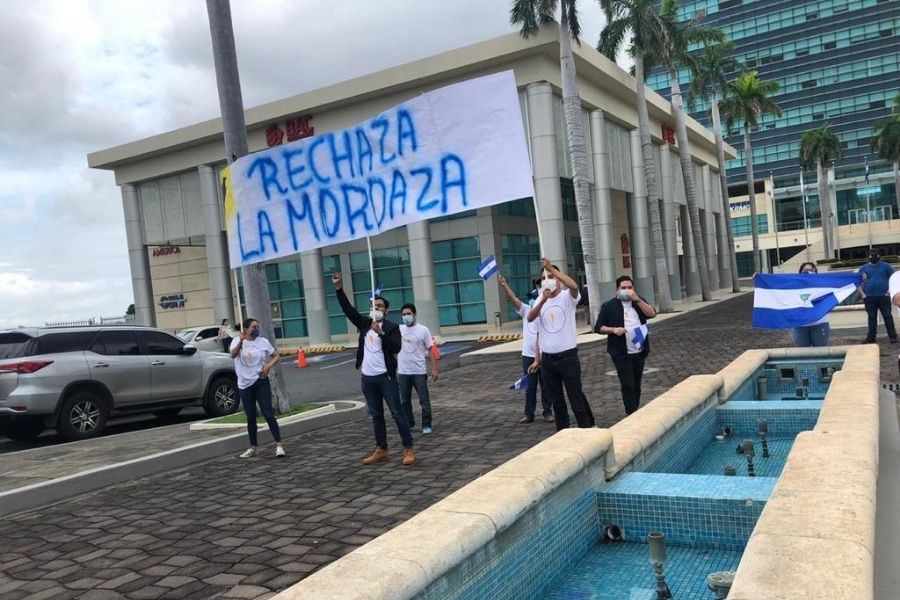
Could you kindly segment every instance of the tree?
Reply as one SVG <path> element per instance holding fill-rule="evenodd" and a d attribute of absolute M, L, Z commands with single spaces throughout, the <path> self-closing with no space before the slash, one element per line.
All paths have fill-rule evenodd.
<path fill-rule="evenodd" d="M 840 158 L 842 154 L 839 137 L 829 129 L 831 125 L 827 123 L 821 127 L 803 132 L 799 150 L 799 161 L 802 168 L 807 169 L 815 166 L 817 172 L 819 201 L 824 245 L 824 259 L 832 258 L 831 214 L 826 172 L 828 164 L 832 159 Z"/>
<path fill-rule="evenodd" d="M 702 300 L 707 301 L 712 299 L 708 269 L 715 266 L 707 264 L 706 243 L 702 233 L 693 164 L 686 127 L 686 116 L 678 73 L 679 66 L 691 67 L 695 61 L 688 49 L 694 44 L 707 44 L 721 42 L 724 38 L 722 31 L 716 28 L 701 25 L 700 21 L 705 17 L 705 10 L 698 11 L 689 21 L 678 22 L 678 0 L 663 0 L 660 12 L 660 22 L 663 28 L 663 35 L 654 37 L 648 40 L 652 45 L 644 50 L 656 62 L 662 65 L 669 73 L 671 89 L 671 102 L 689 217 L 695 257 L 699 270 Z"/>
<path fill-rule="evenodd" d="M 135 313 L 135 306 L 132 302 L 127 308 L 125 314 L 128 315 L 134 315 Z"/>
<path fill-rule="evenodd" d="M 891 119 L 875 124 L 875 134 L 871 141 L 871 148 L 879 157 L 893 164 L 896 203 L 900 206 L 900 94 L 896 94 L 893 102 L 894 106 Z"/>
<path fill-rule="evenodd" d="M 646 99 L 645 76 L 645 47 L 654 36 L 663 36 L 664 29 L 654 6 L 654 0 L 599 0 L 607 22 L 601 33 L 597 48 L 601 53 L 614 60 L 622 46 L 628 41 L 634 58 L 634 74 L 636 81 L 636 107 L 638 115 L 638 125 L 647 197 L 654 267 L 654 288 L 660 312 L 672 311 L 672 304 L 662 231 L 656 163 L 651 137 L 649 116 Z"/>
<path fill-rule="evenodd" d="M 757 71 L 743 72 L 736 81 L 729 83 L 724 100 L 720 103 L 720 107 L 725 116 L 727 130 L 731 131 L 735 124 L 742 124 L 748 195 L 751 211 L 751 224 L 754 272 L 760 272 L 759 236 L 755 198 L 755 191 L 752 150 L 750 134 L 752 129 L 758 126 L 759 119 L 762 115 L 771 114 L 780 117 L 782 113 L 779 107 L 771 98 L 779 89 L 779 84 L 775 81 L 761 80 Z"/>
<path fill-rule="evenodd" d="M 692 105 L 699 99 L 709 102 L 716 146 L 717 160 L 723 213 L 726 231 L 731 271 L 732 292 L 740 291 L 729 199 L 724 154 L 724 144 L 719 107 L 719 101 L 723 97 L 728 84 L 727 74 L 740 71 L 743 67 L 733 56 L 735 45 L 730 42 L 723 42 L 709 45 L 696 55 L 690 67 L 692 75 L 689 100 Z"/>
<path fill-rule="evenodd" d="M 510 12 L 510 22 L 520 27 L 520 34 L 526 38 L 535 35 L 543 24 L 553 23 L 558 4 L 561 11 L 559 26 L 559 42 L 563 103 L 568 145 L 573 169 L 574 194 L 584 261 L 590 314 L 596 315 L 599 311 L 600 291 L 597 267 L 597 253 L 593 229 L 593 217 L 588 178 L 588 168 L 583 117 L 575 64 L 571 43 L 573 39 L 579 44 L 580 25 L 576 8 L 578 0 L 514 0 Z"/>

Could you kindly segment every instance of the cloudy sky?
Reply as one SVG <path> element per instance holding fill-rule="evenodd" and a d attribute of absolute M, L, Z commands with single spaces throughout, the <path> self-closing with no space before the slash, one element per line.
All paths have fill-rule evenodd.
<path fill-rule="evenodd" d="M 121 315 L 132 300 L 121 199 L 111 172 L 86 169 L 87 153 L 219 116 L 205 2 L 201 0 L 40 0 L 6 4 L 0 27 L 0 327 L 41 324 L 50 320 Z M 231 0 L 245 107 L 251 106 L 341 81 L 514 31 L 508 23 L 509 0 L 339 0 Z M 595 45 L 603 21 L 596 2 L 582 2 L 583 40 Z"/>

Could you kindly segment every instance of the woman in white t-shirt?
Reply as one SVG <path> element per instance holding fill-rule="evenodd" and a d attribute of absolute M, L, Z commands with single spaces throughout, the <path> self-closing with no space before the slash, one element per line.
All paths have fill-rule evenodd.
<path fill-rule="evenodd" d="M 279 425 L 275 417 L 272 403 L 270 382 L 268 376 L 271 370 L 280 361 L 280 356 L 274 347 L 266 338 L 260 337 L 259 323 L 254 319 L 248 319 L 243 322 L 242 332 L 239 337 L 233 339 L 230 348 L 230 355 L 233 360 L 238 380 L 239 393 L 246 416 L 250 448 L 241 454 L 239 458 L 249 458 L 257 454 L 257 403 L 267 423 L 276 443 L 276 451 L 275 456 L 280 458 L 286 456 L 281 440 Z"/>
<path fill-rule="evenodd" d="M 830 341 L 830 326 L 828 316 L 826 315 L 820 319 L 804 326 L 795 328 L 792 330 L 794 342 L 796 347 L 809 347 L 828 346 Z M 799 273 L 804 274 L 812 274 L 817 273 L 817 269 L 816 265 L 810 262 L 805 262 L 800 266 Z"/>

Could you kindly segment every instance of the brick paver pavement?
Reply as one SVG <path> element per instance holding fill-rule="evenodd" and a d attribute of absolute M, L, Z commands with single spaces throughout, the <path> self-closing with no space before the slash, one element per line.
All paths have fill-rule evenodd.
<path fill-rule="evenodd" d="M 482 474 L 555 432 L 554 426 L 539 422 L 524 426 L 515 424 L 522 411 L 522 395 L 505 388 L 519 376 L 519 359 L 458 368 L 432 388 L 436 434 L 417 438 L 418 465 L 402 468 L 395 427 L 387 426 L 394 453 L 390 462 L 365 468 L 360 460 L 373 446 L 370 424 L 362 420 L 286 440 L 290 458 L 275 461 L 269 446 L 265 457 L 246 460 L 226 457 L 162 475 L 140 479 L 4 520 L 0 527 L 0 598 L 7 600 L 137 598 L 264 598 L 299 581 L 308 574 L 393 527 Z M 754 330 L 749 325 L 750 296 L 719 302 L 654 327 L 653 345 L 644 386 L 645 402 L 691 374 L 716 372 L 746 348 L 790 345 L 788 333 Z M 609 426 L 624 416 L 617 381 L 602 343 L 582 350 L 585 388 L 600 426 Z M 882 373 L 896 381 L 896 346 L 882 345 Z M 836 334 L 835 343 L 859 340 Z"/>

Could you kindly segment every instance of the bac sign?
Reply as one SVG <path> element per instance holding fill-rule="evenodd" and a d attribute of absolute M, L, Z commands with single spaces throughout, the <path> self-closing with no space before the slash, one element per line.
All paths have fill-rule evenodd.
<path fill-rule="evenodd" d="M 312 115 L 305 115 L 285 120 L 285 131 L 276 122 L 265 129 L 267 147 L 271 147 L 281 145 L 284 141 L 291 142 L 305 138 L 312 137 L 315 133 L 314 127 L 311 125 Z"/>

